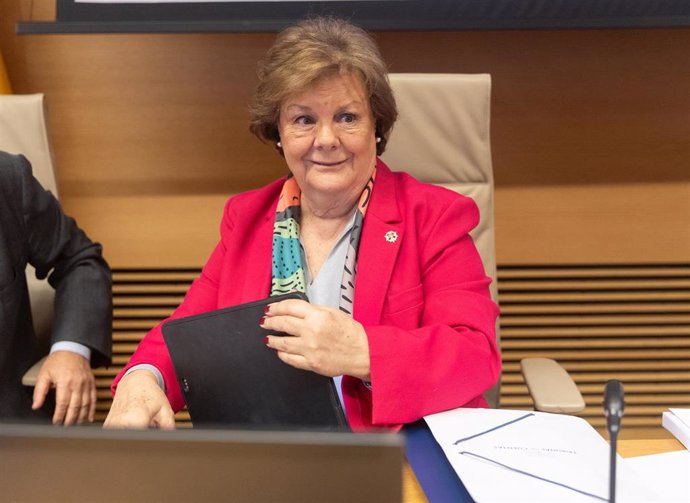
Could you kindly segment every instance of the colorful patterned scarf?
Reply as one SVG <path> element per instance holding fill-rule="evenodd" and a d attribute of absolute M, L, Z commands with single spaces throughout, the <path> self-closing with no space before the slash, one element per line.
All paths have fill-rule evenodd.
<path fill-rule="evenodd" d="M 301 190 L 291 173 L 286 180 L 279 198 L 274 226 L 272 256 L 272 272 L 271 297 L 295 290 L 306 293 L 305 275 L 301 257 L 299 240 L 300 232 L 301 206 Z M 357 255 L 361 236 L 362 226 L 372 191 L 375 175 L 375 170 L 360 197 L 355 213 L 355 217 L 347 251 L 341 287 L 340 310 L 352 316 L 353 307 L 355 279 L 356 273 Z"/>

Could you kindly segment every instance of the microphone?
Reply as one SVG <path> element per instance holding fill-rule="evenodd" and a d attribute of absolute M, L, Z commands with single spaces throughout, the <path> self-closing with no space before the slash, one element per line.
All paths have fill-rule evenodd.
<path fill-rule="evenodd" d="M 610 503 L 615 503 L 616 477 L 617 439 L 621 425 L 621 421 L 624 411 L 624 391 L 622 383 L 617 380 L 610 380 L 605 384 L 604 401 L 604 412 L 607 422 L 607 429 L 610 440 L 610 469 L 609 492 L 609 499 Z"/>
<path fill-rule="evenodd" d="M 621 421 L 624 411 L 624 391 L 622 383 L 617 380 L 609 380 L 605 386 L 604 411 L 607 421 L 607 429 L 610 434 L 619 432 Z"/>

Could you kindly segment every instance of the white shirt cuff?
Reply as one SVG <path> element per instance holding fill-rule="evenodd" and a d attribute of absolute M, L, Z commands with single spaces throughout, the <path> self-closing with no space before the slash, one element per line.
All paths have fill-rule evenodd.
<path fill-rule="evenodd" d="M 91 352 L 90 348 L 82 344 L 76 342 L 68 341 L 60 341 L 52 344 L 50 351 L 51 354 L 57 351 L 67 351 L 71 352 L 76 353 L 82 356 L 89 362 L 91 357 Z"/>
<path fill-rule="evenodd" d="M 135 371 L 142 370 L 146 370 L 152 372 L 156 378 L 157 382 L 161 389 L 165 392 L 165 383 L 162 374 L 158 368 L 153 365 L 149 364 L 137 364 L 127 370 L 123 376 L 124 377 L 131 373 Z"/>

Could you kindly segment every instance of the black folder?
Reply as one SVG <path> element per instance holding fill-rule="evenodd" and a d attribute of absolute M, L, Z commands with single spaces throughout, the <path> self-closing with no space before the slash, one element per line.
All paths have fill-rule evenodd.
<path fill-rule="evenodd" d="M 290 336 L 267 331 L 260 326 L 259 321 L 267 304 L 290 298 L 307 299 L 303 293 L 291 293 L 188 317 L 173 319 L 163 324 L 162 331 L 194 426 L 225 427 L 259 429 L 297 429 L 348 430 L 347 422 L 332 378 L 295 368 L 282 362 L 274 351 L 265 346 L 264 337 L 268 334 Z"/>

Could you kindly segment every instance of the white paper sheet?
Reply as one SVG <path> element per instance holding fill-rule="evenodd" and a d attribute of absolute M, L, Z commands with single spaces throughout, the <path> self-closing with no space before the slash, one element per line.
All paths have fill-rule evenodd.
<path fill-rule="evenodd" d="M 670 408 L 669 410 L 677 417 L 681 420 L 688 429 L 690 429 L 690 408 Z"/>
<path fill-rule="evenodd" d="M 586 502 L 609 501 L 609 444 L 584 420 L 579 417 L 526 411 L 483 409 L 456 409 L 425 417 L 430 429 L 476 503 L 511 502 Z M 622 458 L 618 457 L 616 498 L 619 503 L 658 501 L 651 488 L 645 486 L 638 480 Z"/>
<path fill-rule="evenodd" d="M 658 492 L 659 502 L 670 503 L 690 503 L 690 450 L 677 451 L 659 454 L 626 458 L 626 463 L 637 475 L 642 482 L 649 486 L 662 488 L 664 489 Z"/>
<path fill-rule="evenodd" d="M 663 427 L 672 433 L 686 448 L 690 450 L 690 409 L 670 408 L 669 410 L 662 413 L 662 423 Z"/>

